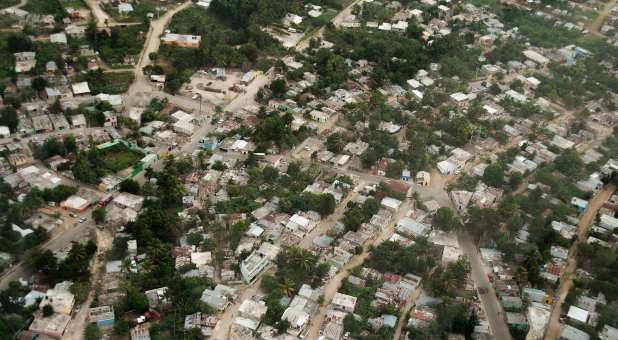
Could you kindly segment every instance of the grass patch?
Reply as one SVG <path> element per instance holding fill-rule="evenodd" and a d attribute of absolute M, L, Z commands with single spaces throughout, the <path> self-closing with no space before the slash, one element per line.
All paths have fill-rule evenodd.
<path fill-rule="evenodd" d="M 122 144 L 118 144 L 114 146 L 109 148 L 102 151 L 102 158 L 106 168 L 113 172 L 121 171 L 133 166 L 139 162 L 144 156 L 141 152 L 129 149 L 129 148 Z"/>
<path fill-rule="evenodd" d="M 0 28 L 10 28 L 14 25 L 18 23 L 18 21 L 14 16 L 8 15 L 0 15 Z"/>
<path fill-rule="evenodd" d="M 508 28 L 518 27 L 521 34 L 527 37 L 531 43 L 537 46 L 547 48 L 559 48 L 571 44 L 583 35 L 579 32 L 574 30 L 570 30 L 560 26 L 554 26 L 554 22 L 521 10 L 512 8 L 507 8 L 502 11 L 502 20 Z"/>
<path fill-rule="evenodd" d="M 0 8 L 5 8 L 13 6 L 19 4 L 20 1 L 18 0 L 0 0 Z"/>
<path fill-rule="evenodd" d="M 134 79 L 134 73 L 130 71 L 124 72 L 111 72 L 105 73 L 101 70 L 96 71 L 91 71 L 85 74 L 80 74 L 73 80 L 77 82 L 82 81 L 88 81 L 90 89 L 93 94 L 105 93 L 110 94 L 120 94 L 126 92 Z"/>
<path fill-rule="evenodd" d="M 28 0 L 25 6 L 22 7 L 22 9 L 31 13 L 40 14 L 49 14 L 54 15 L 60 17 L 64 17 L 67 15 L 62 5 L 59 0 Z"/>
<path fill-rule="evenodd" d="M 96 50 L 99 52 L 101 58 L 109 65 L 118 64 L 123 64 L 125 56 L 137 56 L 141 52 L 145 38 L 145 34 L 148 30 L 147 26 L 143 25 L 137 25 L 125 27 L 113 27 L 111 36 L 109 36 L 103 32 L 97 33 L 96 38 L 91 42 Z"/>
<path fill-rule="evenodd" d="M 77 9 L 81 8 L 85 8 L 87 7 L 83 0 L 67 0 L 65 1 L 63 1 L 63 6 L 66 8 L 73 8 Z"/>

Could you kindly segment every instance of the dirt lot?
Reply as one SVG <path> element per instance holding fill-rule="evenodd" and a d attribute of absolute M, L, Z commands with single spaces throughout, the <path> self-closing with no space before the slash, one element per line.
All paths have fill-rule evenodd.
<path fill-rule="evenodd" d="M 325 146 L 323 141 L 315 138 L 311 137 L 306 139 L 303 143 L 296 148 L 294 154 L 294 158 L 304 160 L 310 160 L 312 152 L 324 150 Z"/>
<path fill-rule="evenodd" d="M 239 95 L 239 92 L 231 91 L 230 87 L 239 84 L 243 72 L 226 70 L 226 80 L 218 80 L 210 73 L 203 71 L 196 72 L 191 78 L 188 84 L 185 85 L 183 92 L 188 95 L 201 94 L 204 101 L 209 101 L 217 105 L 223 105 L 230 102 Z"/>

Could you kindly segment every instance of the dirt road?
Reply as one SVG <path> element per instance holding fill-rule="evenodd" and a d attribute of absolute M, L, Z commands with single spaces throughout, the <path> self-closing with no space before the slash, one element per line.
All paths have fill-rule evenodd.
<path fill-rule="evenodd" d="M 143 72 L 144 67 L 151 64 L 149 54 L 158 51 L 160 44 L 160 38 L 165 28 L 175 14 L 191 5 L 192 1 L 189 0 L 167 12 L 157 20 L 152 20 L 147 34 L 145 43 L 135 68 L 135 79 L 133 83 L 130 87 L 127 94 L 129 96 L 133 95 L 139 92 L 148 92 L 152 90 L 147 81 Z"/>
<path fill-rule="evenodd" d="M 404 306 L 401 310 L 399 319 L 394 333 L 393 340 L 400 340 L 404 327 L 407 326 L 407 321 L 408 313 L 415 304 L 416 300 L 420 297 L 422 290 L 419 286 L 406 302 Z"/>
<path fill-rule="evenodd" d="M 86 0 L 86 4 L 90 9 L 97 23 L 97 27 L 105 27 L 107 23 L 108 25 L 116 21 L 111 17 L 101 8 L 98 0 Z"/>
<path fill-rule="evenodd" d="M 549 340 L 559 339 L 562 328 L 562 325 L 559 320 L 562 310 L 562 305 L 567 295 L 573 284 L 577 267 L 576 257 L 577 255 L 577 248 L 579 244 L 587 240 L 588 233 L 594 222 L 597 214 L 602 205 L 606 202 L 616 189 L 615 186 L 610 184 L 605 186 L 593 199 L 588 202 L 588 207 L 581 217 L 577 229 L 577 238 L 569 250 L 569 255 L 566 266 L 560 278 L 560 284 L 555 295 L 558 297 L 554 302 L 548 327 L 546 331 L 544 339 Z"/>
<path fill-rule="evenodd" d="M 83 339 L 84 330 L 87 324 L 88 312 L 89 307 L 95 296 L 97 290 L 95 286 L 99 283 L 102 274 L 105 261 L 105 254 L 111 247 L 113 238 L 111 234 L 108 230 L 97 230 L 96 235 L 97 251 L 91 269 L 91 284 L 93 285 L 86 300 L 81 304 L 79 312 L 73 317 L 66 330 L 63 339 L 74 340 Z"/>
<path fill-rule="evenodd" d="M 305 339 L 318 339 L 321 327 L 324 321 L 327 309 L 335 294 L 337 293 L 343 282 L 349 275 L 350 270 L 362 264 L 370 256 L 370 247 L 378 245 L 389 239 L 392 235 L 397 221 L 404 217 L 406 212 L 410 210 L 412 206 L 412 202 L 408 200 L 404 202 L 397 213 L 393 218 L 391 222 L 382 232 L 378 237 L 368 240 L 363 246 L 363 250 L 361 254 L 353 256 L 349 262 L 341 268 L 341 270 L 324 286 L 323 295 L 323 301 L 316 313 L 312 316 Z"/>
<path fill-rule="evenodd" d="M 609 15 L 614 6 L 616 6 L 618 0 L 610 0 L 602 9 L 597 17 L 585 27 L 590 33 L 591 35 L 598 36 L 604 36 L 599 31 L 599 29 L 602 25 L 605 20 Z"/>
<path fill-rule="evenodd" d="M 362 0 L 354 0 L 352 3 L 338 13 L 331 21 L 331 22 L 335 27 L 339 27 L 351 14 L 352 10 L 356 4 L 357 4 Z M 323 34 L 325 27 L 321 27 L 321 28 L 311 34 L 305 36 L 298 42 L 296 46 L 296 50 L 300 52 L 307 48 L 309 45 L 309 41 L 313 38 L 321 38 Z"/>

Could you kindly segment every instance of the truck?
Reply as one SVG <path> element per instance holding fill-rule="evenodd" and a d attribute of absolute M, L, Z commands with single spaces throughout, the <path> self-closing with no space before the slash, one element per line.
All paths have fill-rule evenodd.
<path fill-rule="evenodd" d="M 113 197 L 113 195 L 112 194 L 108 194 L 106 195 L 100 199 L 97 205 L 98 208 L 102 208 L 106 206 L 108 203 L 112 201 Z"/>

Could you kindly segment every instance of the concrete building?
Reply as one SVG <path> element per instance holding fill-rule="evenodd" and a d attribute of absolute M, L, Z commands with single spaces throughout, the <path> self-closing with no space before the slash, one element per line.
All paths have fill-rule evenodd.
<path fill-rule="evenodd" d="M 15 61 L 15 73 L 23 73 L 27 72 L 31 70 L 35 67 L 36 63 L 36 52 L 21 52 L 17 53 L 14 53 Z"/>
<path fill-rule="evenodd" d="M 110 327 L 114 325 L 115 315 L 114 311 L 113 306 L 103 306 L 99 307 L 89 308 L 88 315 L 88 320 L 92 323 L 96 323 L 100 327 Z"/>
<path fill-rule="evenodd" d="M 76 195 L 72 195 L 60 204 L 60 206 L 66 210 L 69 210 L 75 212 L 82 212 L 86 210 L 90 205 L 90 202 L 89 202 L 85 199 L 81 197 Z"/>
<path fill-rule="evenodd" d="M 352 313 L 354 312 L 355 307 L 357 299 L 356 297 L 344 294 L 337 292 L 334 296 L 331 303 L 335 309 L 338 309 L 345 312 Z"/>
<path fill-rule="evenodd" d="M 199 48 L 201 41 L 201 36 L 167 33 L 160 39 L 164 45 L 172 45 L 182 47 L 195 48 Z"/>

